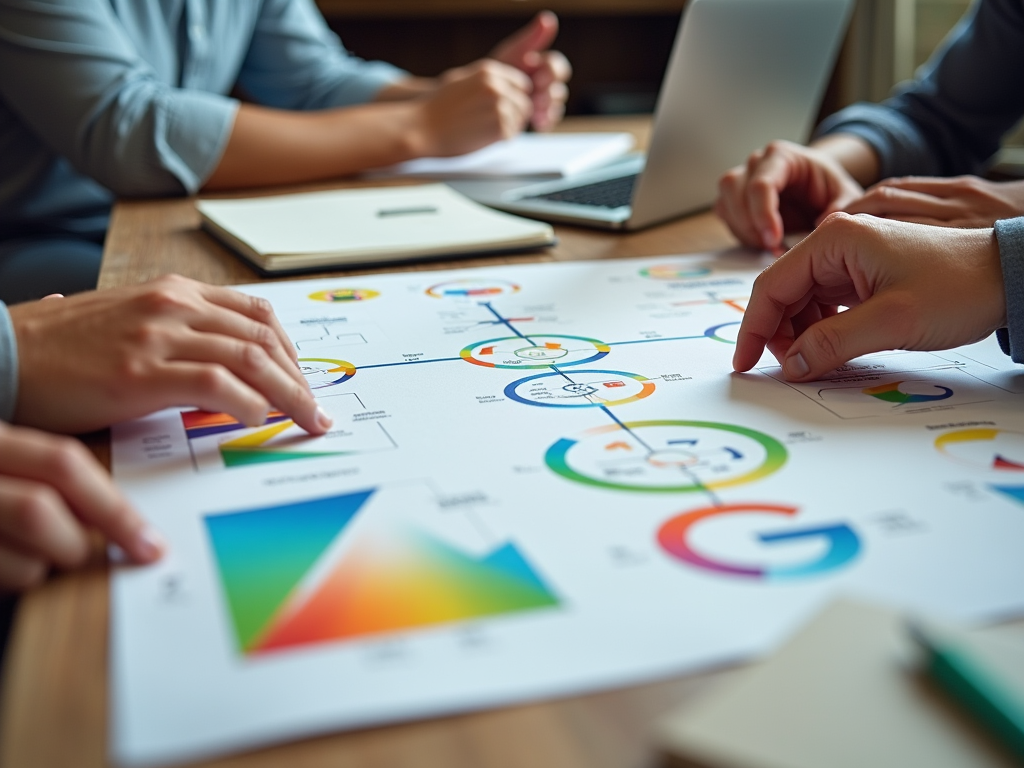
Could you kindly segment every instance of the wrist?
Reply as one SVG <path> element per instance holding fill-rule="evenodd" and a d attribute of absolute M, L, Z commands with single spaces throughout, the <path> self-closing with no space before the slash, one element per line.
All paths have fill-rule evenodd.
<path fill-rule="evenodd" d="M 403 138 L 403 151 L 407 152 L 409 159 L 440 156 L 440 133 L 433 115 L 431 100 L 427 97 L 414 100 L 407 105 L 408 109 L 403 118 L 405 129 L 400 132 Z"/>
<path fill-rule="evenodd" d="M 837 133 L 821 137 L 810 144 L 811 148 L 827 156 L 839 164 L 848 175 L 865 188 L 878 181 L 880 173 L 880 161 L 875 149 L 860 137 L 852 134 Z"/>
<path fill-rule="evenodd" d="M 438 80 L 434 78 L 428 78 L 408 76 L 386 86 L 379 91 L 373 99 L 377 102 L 402 101 L 412 99 L 432 93 L 438 86 Z"/>

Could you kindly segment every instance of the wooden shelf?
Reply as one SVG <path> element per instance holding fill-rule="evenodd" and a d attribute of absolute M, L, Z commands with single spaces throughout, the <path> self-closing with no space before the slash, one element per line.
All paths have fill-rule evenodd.
<path fill-rule="evenodd" d="M 404 17 L 441 17 L 524 16 L 546 8 L 565 16 L 622 15 L 637 15 L 677 13 L 685 6 L 685 0 L 316 0 L 324 15 L 333 18 L 359 18 L 397 16 Z"/>

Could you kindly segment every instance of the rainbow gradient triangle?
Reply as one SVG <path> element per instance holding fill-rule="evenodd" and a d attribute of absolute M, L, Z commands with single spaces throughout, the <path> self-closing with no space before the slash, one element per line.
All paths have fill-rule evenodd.
<path fill-rule="evenodd" d="M 366 537 L 350 550 L 307 600 L 279 614 L 272 626 L 253 651 L 263 652 L 320 642 L 355 638 L 555 606 L 559 601 L 512 544 L 504 544 L 482 557 L 474 557 L 420 531 L 401 529 Z"/>
<path fill-rule="evenodd" d="M 350 542 L 338 561 L 323 571 L 322 557 L 339 538 L 374 490 L 311 501 L 206 517 L 206 521 L 239 650 L 250 655 L 328 641 L 336 641 L 556 606 L 560 601 L 514 545 L 508 542 L 476 556 L 405 524 L 371 525 Z M 318 574 L 315 583 L 306 578 L 312 572 Z"/>
<path fill-rule="evenodd" d="M 368 491 L 235 513 L 207 516 L 205 522 L 215 556 L 239 648 L 247 652 L 263 633 L 269 622 L 296 586 L 331 543 L 351 521 L 374 491 Z"/>

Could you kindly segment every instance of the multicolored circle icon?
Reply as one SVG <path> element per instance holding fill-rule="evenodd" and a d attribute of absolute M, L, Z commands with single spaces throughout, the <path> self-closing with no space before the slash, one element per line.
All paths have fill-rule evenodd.
<path fill-rule="evenodd" d="M 607 355 L 611 348 L 601 341 L 584 337 L 559 335 L 532 335 L 528 337 L 521 336 L 492 339 L 467 346 L 459 354 L 467 362 L 485 367 L 512 369 L 516 368 L 535 369 L 578 365 L 595 361 Z"/>
<path fill-rule="evenodd" d="M 504 390 L 505 396 L 514 401 L 529 405 L 545 407 L 566 408 L 612 406 L 627 404 L 650 396 L 655 390 L 654 382 L 640 375 L 618 371 L 588 369 L 539 374 L 510 383 Z"/>
<path fill-rule="evenodd" d="M 757 532 L 756 537 L 762 544 L 773 546 L 782 544 L 815 541 L 827 543 L 823 553 L 807 561 L 794 564 L 752 564 L 727 561 L 718 556 L 700 552 L 693 542 L 693 532 L 701 523 L 728 515 L 779 515 L 792 518 L 799 512 L 796 507 L 765 504 L 733 504 L 704 508 L 684 513 L 672 518 L 662 525 L 657 534 L 658 545 L 671 557 L 703 570 L 718 574 L 774 581 L 788 580 L 817 576 L 842 568 L 855 559 L 861 548 L 860 540 L 851 527 L 843 523 L 806 527 L 777 532 Z"/>
<path fill-rule="evenodd" d="M 862 394 L 867 395 L 879 400 L 897 405 L 914 404 L 944 400 L 953 396 L 953 390 L 947 387 L 922 381 L 896 381 L 877 386 L 861 389 Z"/>
<path fill-rule="evenodd" d="M 976 468 L 1001 472 L 1024 472 L 1024 434 L 992 428 L 973 428 L 954 431 L 940 435 L 934 442 L 935 447 L 940 453 L 953 460 Z"/>
<path fill-rule="evenodd" d="M 674 263 L 656 265 L 640 270 L 640 275 L 652 279 L 669 281 L 698 278 L 711 273 L 711 269 L 700 264 Z"/>
<path fill-rule="evenodd" d="M 327 290 L 319 291 L 309 294 L 308 298 L 317 301 L 332 303 L 345 303 L 363 301 L 374 299 L 380 295 L 380 292 L 368 289 L 352 288 L 338 288 Z"/>
<path fill-rule="evenodd" d="M 441 283 L 430 287 L 426 292 L 430 297 L 466 300 L 487 301 L 505 295 L 517 293 L 521 290 L 519 285 L 508 281 L 477 278 L 471 278 Z"/>
<path fill-rule="evenodd" d="M 639 492 L 673 493 L 704 492 L 754 482 L 779 470 L 786 463 L 787 451 L 781 443 L 768 435 L 742 427 L 714 422 L 664 420 L 619 423 L 591 429 L 577 438 L 563 438 L 552 445 L 545 454 L 545 462 L 550 469 L 568 480 L 600 488 Z"/>
<path fill-rule="evenodd" d="M 354 376 L 356 372 L 355 366 L 348 362 L 334 359 L 314 358 L 300 358 L 298 362 L 302 373 L 312 389 L 319 389 L 343 383 Z"/>

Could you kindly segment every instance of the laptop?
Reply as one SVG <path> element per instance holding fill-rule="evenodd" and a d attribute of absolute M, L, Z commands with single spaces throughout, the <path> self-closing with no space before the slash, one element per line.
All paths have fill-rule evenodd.
<path fill-rule="evenodd" d="M 523 180 L 455 182 L 451 185 L 473 199 L 500 209 L 535 218 L 612 229 L 635 230 L 708 207 L 716 198 L 718 180 L 726 170 L 744 161 L 750 152 L 776 139 L 804 142 L 810 134 L 854 5 L 854 0 L 690 0 L 682 17 L 656 110 L 647 158 L 635 155 L 596 170 L 555 181 L 523 184 Z"/>

